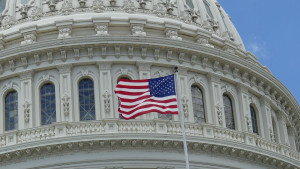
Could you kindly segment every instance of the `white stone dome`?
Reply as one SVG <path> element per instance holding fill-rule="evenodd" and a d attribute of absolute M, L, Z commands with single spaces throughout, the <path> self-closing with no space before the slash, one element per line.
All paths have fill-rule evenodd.
<path fill-rule="evenodd" d="M 5 0 L 0 1 L 0 63 L 0 165 L 6 168 L 68 168 L 151 169 L 178 169 L 185 168 L 180 121 L 178 116 L 161 115 L 156 113 L 150 113 L 129 121 L 120 118 L 118 112 L 118 100 L 113 91 L 119 78 L 138 79 L 154 78 L 174 74 L 173 65 L 178 66 L 182 94 L 181 98 L 185 123 L 191 168 L 280 168 L 295 169 L 300 167 L 300 124 L 300 108 L 294 97 L 282 83 L 273 76 L 268 68 L 261 65 L 253 54 L 245 50 L 242 40 L 227 14 L 216 0 Z"/>

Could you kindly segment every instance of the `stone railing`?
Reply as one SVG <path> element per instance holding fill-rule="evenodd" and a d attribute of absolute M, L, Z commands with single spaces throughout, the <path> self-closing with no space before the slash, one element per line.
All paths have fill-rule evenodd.
<path fill-rule="evenodd" d="M 116 119 L 111 119 L 109 120 L 97 121 L 54 123 L 51 125 L 28 129 L 10 131 L 0 135 L 0 147 L 4 147 L 14 145 L 36 141 L 46 140 L 50 140 L 54 138 L 74 136 L 117 133 L 129 133 L 133 134 L 136 133 L 145 134 L 150 133 L 154 134 L 175 135 L 179 136 L 182 135 L 181 125 L 180 122 L 176 122 L 161 120 L 145 121 L 147 120 L 134 120 L 128 121 Z M 296 160 L 300 161 L 300 154 L 294 151 L 288 146 L 269 141 L 259 137 L 258 135 L 251 133 L 228 129 L 208 124 L 202 124 L 186 123 L 185 125 L 187 138 L 189 137 L 197 137 L 214 139 L 216 141 L 222 141 L 243 144 L 279 154 L 290 158 Z"/>

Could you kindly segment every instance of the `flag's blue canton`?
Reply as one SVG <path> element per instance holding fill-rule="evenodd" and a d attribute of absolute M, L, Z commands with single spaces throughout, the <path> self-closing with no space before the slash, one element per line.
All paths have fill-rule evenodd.
<path fill-rule="evenodd" d="M 149 79 L 149 83 L 150 95 L 156 97 L 163 97 L 167 96 L 176 95 L 175 90 L 175 88 L 174 75 L 169 75 L 171 76 L 161 77 L 162 78 Z"/>

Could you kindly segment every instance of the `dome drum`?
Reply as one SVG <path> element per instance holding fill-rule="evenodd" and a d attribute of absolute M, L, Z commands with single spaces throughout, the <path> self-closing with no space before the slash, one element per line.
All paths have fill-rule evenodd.
<path fill-rule="evenodd" d="M 39 1 L 28 0 L 7 0 L 5 8 L 2 13 L 0 35 L 0 118 L 0 165 L 9 168 L 78 168 L 83 167 L 136 169 L 142 166 L 146 169 L 171 168 L 184 168 L 181 125 L 178 116 L 163 115 L 155 113 L 146 114 L 128 122 L 120 117 L 118 111 L 119 101 L 114 91 L 119 79 L 123 78 L 135 80 L 161 77 L 173 74 L 175 65 L 179 67 L 179 78 L 182 94 L 181 98 L 185 123 L 191 168 L 282 168 L 293 169 L 299 167 L 300 156 L 299 129 L 300 112 L 298 103 L 285 86 L 273 76 L 268 68 L 260 64 L 256 56 L 246 51 L 242 41 L 226 13 L 216 0 L 172 0 L 168 1 L 152 0 L 54 0 Z"/>

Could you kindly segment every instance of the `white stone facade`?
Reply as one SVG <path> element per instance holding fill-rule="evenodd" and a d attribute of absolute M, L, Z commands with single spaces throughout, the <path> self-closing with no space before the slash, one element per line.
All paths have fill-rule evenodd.
<path fill-rule="evenodd" d="M 135 79 L 153 78 L 173 74 L 175 65 L 179 66 L 179 77 L 183 104 L 191 168 L 283 168 L 292 169 L 300 167 L 300 109 L 297 102 L 285 86 L 272 75 L 268 68 L 262 66 L 254 55 L 245 50 L 241 38 L 225 12 L 216 0 L 191 0 L 195 8 L 188 7 L 189 2 L 181 0 L 162 1 L 155 0 L 57 0 L 35 1 L 7 0 L 6 5 L 1 17 L 0 41 L 0 166 L 7 168 L 80 168 L 135 169 L 139 168 L 152 169 L 178 169 L 185 168 L 180 121 L 177 115 L 167 119 L 162 118 L 156 113 L 147 114 L 130 121 L 120 120 L 118 112 L 118 100 L 113 91 L 120 77 Z M 94 85 L 95 105 L 95 121 L 80 121 L 78 82 L 84 78 L 92 79 Z M 56 122 L 49 125 L 41 125 L 41 103 L 40 88 L 47 83 L 52 83 L 55 87 Z M 5 131 L 5 98 L 10 91 L 18 92 L 18 127 L 13 130 Z M 191 88 L 194 84 L 202 90 L 206 123 L 195 123 Z M 232 101 L 235 130 L 226 128 L 223 98 L 223 94 L 228 95 Z M 253 134 L 251 121 L 250 104 L 257 112 L 258 134 Z M 210 13 L 204 3 L 209 5 Z"/>

